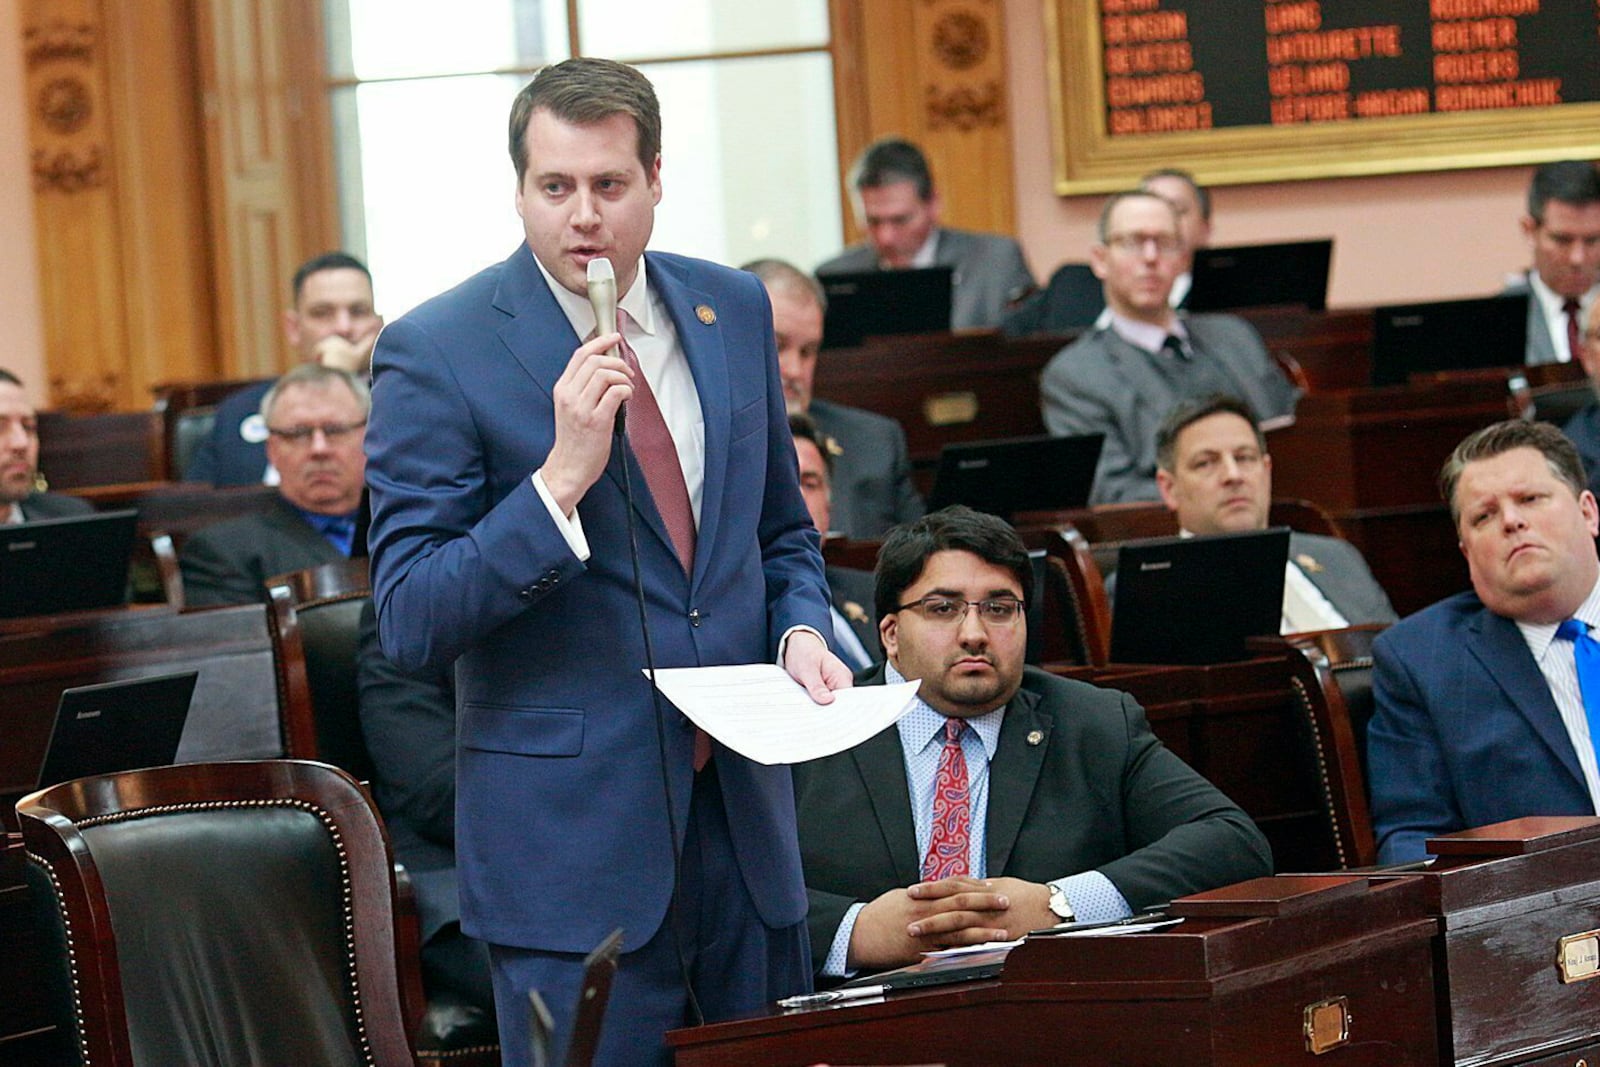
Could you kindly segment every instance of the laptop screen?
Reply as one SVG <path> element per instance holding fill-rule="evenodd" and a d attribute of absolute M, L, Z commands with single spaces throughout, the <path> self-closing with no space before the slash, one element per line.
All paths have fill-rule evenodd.
<path fill-rule="evenodd" d="M 1176 537 L 1128 542 L 1119 550 L 1112 622 L 1111 660 L 1118 663 L 1209 664 L 1246 658 L 1245 638 L 1279 633 L 1290 530 L 1281 528 L 1190 538 Z"/>
<path fill-rule="evenodd" d="M 1374 310 L 1373 385 L 1401 384 L 1414 374 L 1523 365 L 1526 359 L 1528 295 L 1517 294 L 1508 296 L 1381 307 Z"/>
<path fill-rule="evenodd" d="M 825 274 L 817 277 L 827 296 L 822 348 L 854 347 L 861 344 L 866 337 L 949 331 L 951 319 L 953 268 L 946 266 L 924 268 Z"/>
<path fill-rule="evenodd" d="M 1281 305 L 1299 305 L 1314 311 L 1325 310 L 1333 243 L 1331 239 L 1243 246 L 1200 248 L 1194 254 L 1192 287 L 1184 305 L 1189 311 L 1202 312 Z"/>
<path fill-rule="evenodd" d="M 1105 435 L 1092 434 L 1068 437 L 1040 436 L 944 445 L 929 502 L 930 511 L 957 503 L 1008 519 L 1017 512 L 1076 509 L 1087 505 Z"/>
<path fill-rule="evenodd" d="M 131 548 L 135 534 L 137 513 L 131 509 L 83 516 L 0 526 L 0 618 L 14 618 L 120 605 L 125 601 Z"/>
<path fill-rule="evenodd" d="M 39 788 L 82 777 L 171 764 L 175 760 L 199 672 L 192 671 L 65 689 L 59 702 L 55 722 L 38 777 Z"/>

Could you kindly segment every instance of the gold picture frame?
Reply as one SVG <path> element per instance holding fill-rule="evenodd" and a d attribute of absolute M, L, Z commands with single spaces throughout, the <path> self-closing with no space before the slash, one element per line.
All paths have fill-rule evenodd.
<path fill-rule="evenodd" d="M 1133 185 L 1142 174 L 1159 167 L 1181 167 L 1192 172 L 1203 185 L 1224 185 L 1531 164 L 1566 158 L 1600 159 L 1600 103 L 1562 104 L 1550 107 L 1352 120 L 1287 127 L 1253 126 L 1170 133 L 1110 136 L 1105 129 L 1105 86 L 1099 0 L 1045 0 L 1055 191 L 1062 196 L 1116 191 Z"/>

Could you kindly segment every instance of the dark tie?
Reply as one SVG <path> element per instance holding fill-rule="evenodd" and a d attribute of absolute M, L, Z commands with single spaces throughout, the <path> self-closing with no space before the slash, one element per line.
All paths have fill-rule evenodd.
<path fill-rule="evenodd" d="M 633 394 L 627 405 L 626 426 L 632 450 L 645 477 L 652 499 L 667 528 L 684 574 L 692 574 L 696 536 L 694 519 L 678 453 L 662 413 L 632 348 L 624 338 L 618 349 L 633 375 Z M 631 318 L 619 311 L 619 329 L 624 329 Z"/>
<path fill-rule="evenodd" d="M 1564 303 L 1562 309 L 1566 316 L 1567 338 L 1569 349 L 1570 359 L 1575 362 L 1580 361 L 1581 343 L 1581 330 L 1579 321 L 1581 306 L 1578 300 L 1569 298 Z"/>
<path fill-rule="evenodd" d="M 939 760 L 933 800 L 933 819 L 928 850 L 923 862 L 921 875 L 924 881 L 967 875 L 970 832 L 970 808 L 968 771 L 961 740 L 966 724 L 962 719 L 948 718 L 945 725 L 946 738 Z"/>
<path fill-rule="evenodd" d="M 1163 353 L 1178 359 L 1186 360 L 1190 357 L 1184 346 L 1182 338 L 1175 334 L 1168 334 L 1163 341 L 1161 349 Z"/>
<path fill-rule="evenodd" d="M 626 409 L 626 425 L 630 445 L 643 473 L 651 496 L 672 540 L 678 559 L 686 575 L 692 574 L 696 532 L 685 480 L 676 448 L 659 406 L 632 348 L 624 338 L 617 349 L 633 374 L 633 392 Z M 710 736 L 697 726 L 695 731 L 693 765 L 697 772 L 703 769 L 711 755 Z M 618 310 L 618 328 L 623 331 L 631 320 L 627 313 Z"/>
<path fill-rule="evenodd" d="M 1589 727 L 1591 746 L 1600 740 L 1600 643 L 1590 634 L 1588 625 L 1577 619 L 1568 619 L 1560 624 L 1556 634 L 1557 638 L 1573 641 L 1577 677 Z"/>

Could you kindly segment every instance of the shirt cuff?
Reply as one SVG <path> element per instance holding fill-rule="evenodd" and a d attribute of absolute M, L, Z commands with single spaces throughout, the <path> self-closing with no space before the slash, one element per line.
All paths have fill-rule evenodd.
<path fill-rule="evenodd" d="M 839 926 L 821 970 L 821 977 L 840 978 L 854 977 L 855 971 L 847 967 L 848 950 L 854 927 L 860 912 L 865 907 L 865 903 L 854 903 L 847 911 Z"/>
<path fill-rule="evenodd" d="M 1131 907 L 1112 882 L 1101 872 L 1093 870 L 1054 880 L 1050 884 L 1060 888 L 1073 908 L 1075 919 L 1082 922 L 1107 922 L 1129 917 L 1133 914 Z"/>
<path fill-rule="evenodd" d="M 798 632 L 806 632 L 817 636 L 822 642 L 825 649 L 830 648 L 826 637 L 814 628 L 806 625 L 796 625 L 785 631 L 780 640 L 777 652 L 777 665 L 783 668 L 788 642 L 791 636 Z"/>
<path fill-rule="evenodd" d="M 531 477 L 532 485 L 544 503 L 553 521 L 573 553 L 580 562 L 586 562 L 590 555 L 590 550 L 583 531 L 580 518 L 575 508 L 570 519 L 563 513 L 543 480 L 541 472 L 535 471 Z"/>

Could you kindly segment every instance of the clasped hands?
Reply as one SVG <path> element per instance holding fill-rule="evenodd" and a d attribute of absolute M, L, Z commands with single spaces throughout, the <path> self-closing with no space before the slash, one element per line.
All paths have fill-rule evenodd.
<path fill-rule="evenodd" d="M 988 879 L 953 877 L 890 890 L 864 906 L 857 916 L 847 953 L 848 968 L 873 970 L 906 965 L 919 959 L 924 952 L 994 941 L 1015 940 L 1030 931 L 1050 927 L 1059 921 L 1049 907 L 1049 886 L 1008 877 Z"/>

